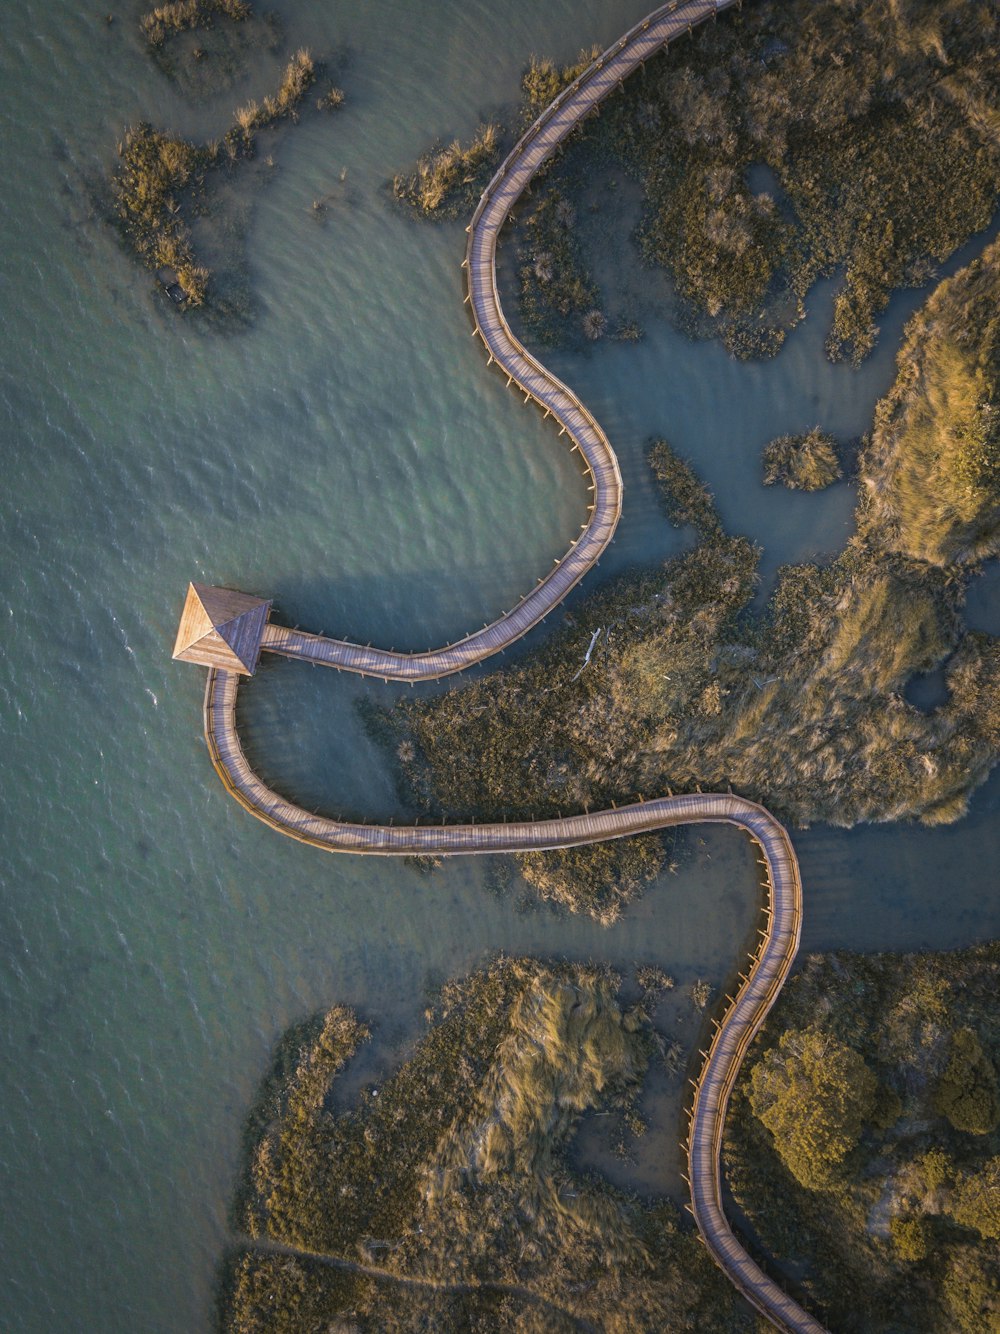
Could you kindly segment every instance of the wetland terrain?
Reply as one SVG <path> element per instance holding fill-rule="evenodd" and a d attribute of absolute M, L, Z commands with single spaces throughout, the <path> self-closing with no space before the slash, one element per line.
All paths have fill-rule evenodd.
<path fill-rule="evenodd" d="M 5 82 L 11 151 L 43 164 L 2 216 L 22 287 L 4 316 L 4 410 L 13 443 L 5 603 L 14 632 L 2 676 L 13 786 L 5 883 L 7 1179 L 15 1206 L 4 1301 L 13 1328 L 202 1329 L 372 1329 L 754 1329 L 755 1319 L 694 1240 L 679 1172 L 685 1080 L 757 926 L 758 869 L 738 835 L 716 830 L 478 864 L 392 865 L 326 858 L 254 826 L 212 782 L 197 727 L 199 683 L 167 662 L 175 592 L 192 576 L 276 596 L 282 620 L 419 648 L 466 631 L 528 587 L 578 525 L 585 488 L 545 428 L 487 373 L 462 321 L 460 220 L 496 153 L 578 68 L 581 43 L 606 43 L 642 16 L 624 3 L 480 8 L 287 4 L 238 36 L 234 5 L 165 5 L 181 26 L 147 31 L 139 7 L 108 25 L 65 10 L 15 16 Z M 274 662 L 248 687 L 240 721 L 253 764 L 302 804 L 370 819 L 554 814 L 702 784 L 766 800 L 792 827 L 806 886 L 805 955 L 740 1078 L 724 1152 L 741 1238 L 831 1328 L 996 1329 L 997 1034 L 991 1005 L 1000 917 L 989 870 L 1000 848 L 996 539 L 998 519 L 996 248 L 987 234 L 999 180 L 989 14 L 966 5 L 773 6 L 748 2 L 630 80 L 539 183 L 501 246 L 501 285 L 519 332 L 588 402 L 620 452 L 628 498 L 617 545 L 597 573 L 501 668 L 406 694 Z M 308 50 L 326 65 L 300 125 L 288 114 L 279 149 L 218 170 L 241 225 L 223 238 L 217 293 L 243 293 L 221 322 L 151 286 L 92 202 L 123 124 L 147 125 L 131 143 L 201 189 L 201 156 L 258 99 Z M 172 195 L 176 174 L 153 202 L 197 235 L 203 219 Z M 43 133 L 37 100 L 60 81 L 77 89 Z M 67 79 L 86 61 L 105 72 L 94 89 Z"/>

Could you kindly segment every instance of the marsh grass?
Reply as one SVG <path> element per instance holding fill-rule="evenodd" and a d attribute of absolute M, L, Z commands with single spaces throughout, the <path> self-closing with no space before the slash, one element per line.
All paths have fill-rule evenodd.
<path fill-rule="evenodd" d="M 999 100 L 988 56 L 1000 34 L 998 15 L 968 0 L 916 0 L 902 8 L 869 0 L 834 9 L 795 0 L 790 3 L 765 3 L 698 31 L 634 77 L 610 107 L 605 139 L 641 183 L 647 200 L 640 241 L 647 262 L 666 266 L 690 312 L 691 331 L 718 334 L 738 356 L 767 354 L 779 346 L 786 329 L 805 313 L 805 296 L 817 276 L 843 271 L 827 348 L 833 358 L 863 359 L 877 340 L 877 317 L 894 288 L 926 281 L 934 266 L 990 220 L 1000 183 L 1000 143 L 996 131 Z M 757 192 L 749 184 L 751 168 L 769 167 L 776 188 Z M 927 40 L 913 41 L 914 30 L 927 31 Z"/>
<path fill-rule="evenodd" d="M 508 126 L 494 119 L 481 124 L 466 145 L 456 139 L 444 145 L 436 145 L 423 154 L 412 169 L 395 175 L 392 183 L 393 197 L 418 215 L 443 219 L 456 217 L 472 212 L 503 154 L 565 85 L 572 82 L 599 52 L 595 47 L 592 53 L 582 52 L 578 61 L 561 68 L 549 60 L 532 57 L 522 78 L 521 101 Z"/>
<path fill-rule="evenodd" d="M 170 37 L 185 31 L 210 27 L 214 18 L 218 15 L 240 23 L 251 17 L 252 9 L 247 0 L 171 0 L 171 2 L 156 7 L 142 16 L 140 20 L 140 28 L 149 45 L 154 48 L 161 48 Z"/>
<path fill-rule="evenodd" d="M 306 1328 L 306 1317 L 329 1329 L 349 1315 L 363 1331 L 573 1329 L 579 1322 L 652 1333 L 668 1318 L 722 1331 L 745 1329 L 732 1291 L 668 1206 L 627 1197 L 596 1177 L 576 1175 L 566 1157 L 582 1113 L 608 1109 L 638 1131 L 633 1098 L 657 1044 L 642 1009 L 624 1009 L 616 998 L 617 979 L 605 970 L 581 965 L 547 965 L 528 960 L 500 960 L 486 971 L 443 988 L 427 1034 L 397 1072 L 339 1117 L 329 1112 L 331 1083 L 364 1032 L 348 1012 L 334 1009 L 292 1062 L 285 1043 L 248 1126 L 248 1169 L 236 1223 L 244 1232 L 379 1266 L 398 1275 L 418 1274 L 431 1283 L 470 1284 L 470 1292 L 419 1291 L 321 1269 L 304 1260 L 236 1249 L 226 1264 L 222 1327 L 234 1331 Z M 474 1287 L 493 1283 L 509 1285 L 508 1294 Z M 543 1310 L 525 1302 L 525 1296 L 552 1304 Z"/>
<path fill-rule="evenodd" d="M 643 217 L 636 236 L 643 261 L 666 270 L 674 286 L 674 318 L 694 336 L 719 336 L 737 357 L 772 356 L 806 310 L 806 296 L 818 277 L 842 273 L 827 347 L 832 358 L 863 361 L 878 339 L 877 320 L 894 289 L 926 283 L 939 263 L 990 220 L 1000 186 L 1000 102 L 991 55 L 1000 41 L 1000 13 L 973 0 L 909 0 L 904 6 L 866 0 L 831 8 L 803 0 L 766 0 L 698 30 L 638 70 L 607 103 L 599 119 L 584 123 L 546 173 L 547 183 L 578 208 L 597 167 L 628 173 L 643 190 Z M 471 211 L 486 179 L 464 169 L 474 145 L 428 155 L 400 193 L 422 213 Z M 507 144 L 587 65 L 591 53 L 582 53 L 579 61 L 562 69 L 534 56 L 523 78 L 520 110 L 511 117 Z M 579 337 L 579 327 L 565 318 L 561 284 L 524 280 L 522 257 L 521 303 L 526 326 L 547 341 Z M 765 167 L 774 184 L 762 189 L 750 182 Z M 468 184 L 465 194 L 450 189 L 454 179 Z M 599 293 L 588 308 L 602 309 Z"/>
<path fill-rule="evenodd" d="M 899 359 L 900 374 L 889 396 L 879 405 L 872 444 L 862 456 L 862 478 L 871 497 L 867 523 L 884 534 L 883 540 L 910 557 L 941 566 L 982 561 L 1000 550 L 1000 242 L 994 242 L 977 260 L 940 285 L 907 327 Z"/>
<path fill-rule="evenodd" d="M 434 148 L 422 155 L 411 174 L 396 174 L 393 180 L 393 196 L 418 214 L 443 218 L 452 218 L 472 211 L 501 157 L 501 127 L 492 121 L 480 125 L 470 142 L 464 146 L 457 139 L 446 145 Z"/>
<path fill-rule="evenodd" d="M 519 219 L 517 235 L 521 315 L 533 337 L 542 345 L 555 345 L 563 342 L 574 333 L 594 341 L 605 333 L 607 320 L 597 306 L 598 292 L 585 265 L 576 227 L 576 209 L 560 191 L 548 188 L 537 203 Z"/>
<path fill-rule="evenodd" d="M 121 235 L 142 265 L 180 286 L 184 309 L 206 306 L 217 323 L 233 328 L 249 319 L 250 301 L 245 254 L 246 210 L 230 187 L 235 168 L 255 157 L 257 133 L 283 119 L 297 119 L 299 106 L 317 74 L 311 55 L 302 48 L 289 60 L 276 93 L 237 109 L 233 125 L 221 140 L 199 145 L 143 123 L 127 128 L 118 146 L 119 163 L 110 180 L 112 207 Z M 210 253 L 213 257 L 212 269 L 205 259 Z"/>
<path fill-rule="evenodd" d="M 831 436 L 816 427 L 808 432 L 798 435 L 785 435 L 777 437 L 766 445 L 763 451 L 763 479 L 765 486 L 780 483 L 793 490 L 815 491 L 827 487 L 843 475 L 838 453 L 837 441 Z"/>
<path fill-rule="evenodd" d="M 627 904 L 639 896 L 644 885 L 659 875 L 667 856 L 669 836 L 652 834 L 631 838 L 621 845 L 607 844 L 524 854 L 518 860 L 521 876 L 543 899 L 576 912 L 584 911 L 605 926 L 616 922 Z"/>
<path fill-rule="evenodd" d="M 551 103 L 560 92 L 577 78 L 600 54 L 600 46 L 594 46 L 587 50 L 582 50 L 576 60 L 560 67 L 549 58 L 532 55 L 521 81 L 521 102 L 519 113 L 522 130 L 526 129 Z"/>
<path fill-rule="evenodd" d="M 189 99 L 201 101 L 218 94 L 245 76 L 252 61 L 261 53 L 276 53 L 282 41 L 282 29 L 278 17 L 272 12 L 257 13 L 246 0 L 178 0 L 147 12 L 139 21 L 149 54 L 159 69 Z"/>

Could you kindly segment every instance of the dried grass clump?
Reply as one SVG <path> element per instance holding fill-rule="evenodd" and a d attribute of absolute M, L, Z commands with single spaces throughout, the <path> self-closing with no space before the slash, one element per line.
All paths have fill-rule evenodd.
<path fill-rule="evenodd" d="M 469 144 L 464 147 L 459 140 L 421 156 L 412 175 L 397 175 L 392 183 L 395 197 L 419 213 L 447 218 L 472 210 L 500 157 L 501 127 L 492 121 L 480 125 Z"/>
<path fill-rule="evenodd" d="M 763 450 L 764 485 L 780 483 L 794 490 L 815 491 L 827 487 L 842 476 L 836 439 L 816 427 L 804 434 L 779 436 L 767 444 Z"/>

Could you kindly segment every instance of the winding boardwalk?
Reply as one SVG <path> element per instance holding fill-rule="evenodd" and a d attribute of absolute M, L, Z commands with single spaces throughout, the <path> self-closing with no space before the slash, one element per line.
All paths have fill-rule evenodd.
<path fill-rule="evenodd" d="M 741 1293 L 778 1328 L 798 1334 L 824 1334 L 823 1328 L 755 1264 L 733 1234 L 722 1208 L 720 1154 L 727 1104 L 746 1050 L 780 991 L 797 952 L 802 910 L 801 880 L 794 850 L 785 828 L 763 808 L 733 794 L 690 794 L 552 820 L 412 827 L 371 825 L 333 820 L 302 810 L 267 787 L 246 761 L 236 726 L 238 675 L 211 668 L 205 695 L 205 733 L 212 761 L 227 789 L 251 814 L 285 835 L 329 851 L 383 855 L 453 855 L 550 849 L 610 840 L 681 824 L 709 822 L 735 824 L 757 842 L 767 873 L 767 921 L 746 978 L 717 1029 L 698 1080 L 690 1116 L 688 1159 L 693 1213 L 706 1246 Z M 552 610 L 594 565 L 612 537 L 621 512 L 622 484 L 615 454 L 605 434 L 581 401 L 522 346 L 508 327 L 497 292 L 495 258 L 498 235 L 515 201 L 567 136 L 631 71 L 673 39 L 737 0 L 686 0 L 658 8 L 611 47 L 553 102 L 503 162 L 484 193 L 469 228 L 465 268 L 475 332 L 507 378 L 554 419 L 581 455 L 594 494 L 588 520 L 564 558 L 511 610 L 490 625 L 446 647 L 414 655 L 383 650 L 267 624 L 261 648 L 266 651 L 389 680 L 410 681 L 442 677 L 478 663 L 520 638 Z"/>

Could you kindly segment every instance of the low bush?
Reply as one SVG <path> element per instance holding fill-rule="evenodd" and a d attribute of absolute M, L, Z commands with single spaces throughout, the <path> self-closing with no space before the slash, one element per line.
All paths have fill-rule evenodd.
<path fill-rule="evenodd" d="M 903 1329 L 916 1334 L 981 1334 L 1000 1328 L 1000 1133 L 969 1135 L 937 1111 L 938 1083 L 954 1057 L 950 1024 L 960 1033 L 981 1033 L 983 1047 L 993 1048 L 1000 1036 L 995 997 L 1000 974 L 1000 942 L 960 951 L 904 955 L 810 955 L 789 980 L 748 1056 L 732 1096 L 724 1146 L 726 1178 L 771 1271 L 806 1285 L 812 1309 L 829 1330 L 855 1326 L 862 1292 L 865 1327 Z M 890 1090 L 902 1107 L 891 1123 L 876 1114 L 882 1088 Z M 874 1079 L 880 1084 L 873 1103 L 868 1101 Z"/>
<path fill-rule="evenodd" d="M 813 1029 L 785 1031 L 776 1047 L 752 1068 L 750 1103 L 755 1115 L 774 1137 L 775 1149 L 798 1182 L 809 1190 L 829 1187 L 860 1138 L 862 1130 L 874 1111 L 877 1081 L 861 1055 L 828 1033 Z"/>
<path fill-rule="evenodd" d="M 948 1118 L 954 1129 L 977 1135 L 990 1134 L 1000 1123 L 1000 1091 L 994 1066 L 973 1029 L 963 1028 L 952 1035 L 948 1062 L 936 1086 L 934 1097 L 935 1111 Z"/>

